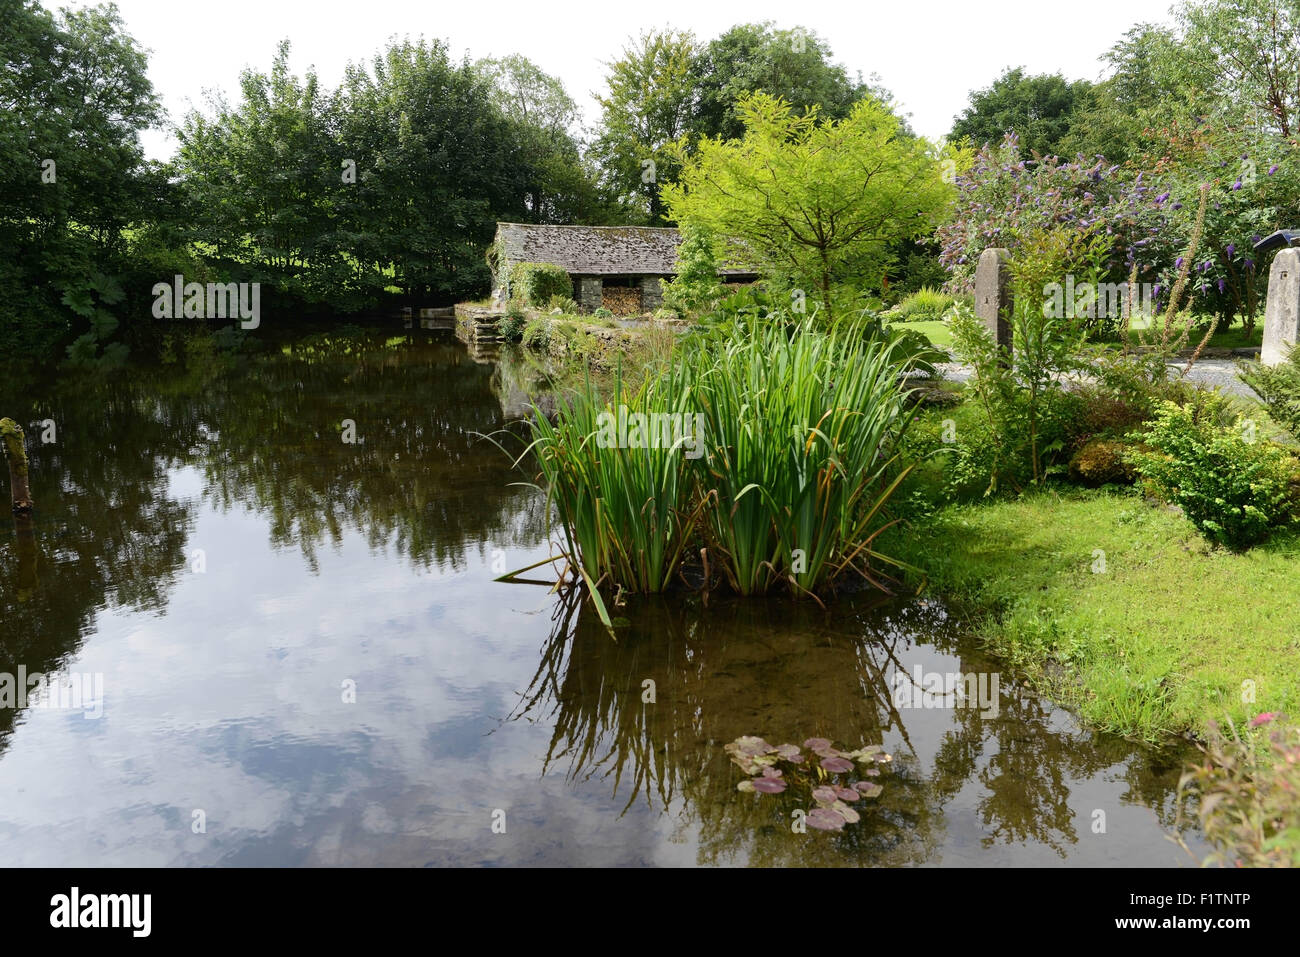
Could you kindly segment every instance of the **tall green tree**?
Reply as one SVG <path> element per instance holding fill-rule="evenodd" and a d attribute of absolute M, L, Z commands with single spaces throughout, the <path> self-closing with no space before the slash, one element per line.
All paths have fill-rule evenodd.
<path fill-rule="evenodd" d="M 660 186 L 675 179 L 680 160 L 674 146 L 679 139 L 691 133 L 699 95 L 694 64 L 699 48 L 692 33 L 667 30 L 647 32 L 626 46 L 619 57 L 608 64 L 607 91 L 597 99 L 601 108 L 599 132 L 592 145 L 592 154 L 600 166 L 603 186 L 612 199 L 626 205 L 630 216 L 656 226 L 666 221 Z"/>
<path fill-rule="evenodd" d="M 0 47 L 6 67 L 0 71 L 0 249 L 0 300 L 5 303 L 7 334 L 0 337 L 0 352 L 45 352 L 61 339 L 86 327 L 85 320 L 64 306 L 64 296 L 81 296 L 92 273 L 121 271 L 128 248 L 128 228 L 158 214 L 154 202 L 164 184 L 144 158 L 139 133 L 159 121 L 162 113 L 147 76 L 145 54 L 125 30 L 115 5 L 63 11 L 56 17 L 29 0 L 8 0 L 0 13 Z"/>
<path fill-rule="evenodd" d="M 521 54 L 477 61 L 474 68 L 489 83 L 496 106 L 518 127 L 516 135 L 529 159 L 532 182 L 528 183 L 525 200 L 531 222 L 565 224 L 601 224 L 622 221 L 621 210 L 606 203 L 601 195 L 594 165 L 584 157 L 579 131 L 581 117 L 577 105 L 558 78 L 549 75 Z"/>
<path fill-rule="evenodd" d="M 952 196 L 935 150 L 922 140 L 900 134 L 900 122 L 887 106 L 871 96 L 858 102 L 844 119 L 820 121 L 816 110 L 799 114 L 780 99 L 761 93 L 742 98 L 739 108 L 746 132 L 740 140 L 707 139 L 700 142 L 694 155 L 685 158 L 679 181 L 664 189 L 664 201 L 673 218 L 721 238 L 728 258 L 807 291 L 819 300 L 825 317 L 834 319 L 835 286 L 842 284 L 860 289 L 877 288 L 890 258 L 890 244 L 931 233 Z"/>
<path fill-rule="evenodd" d="M 859 77 L 851 78 L 844 67 L 833 61 L 830 46 L 814 33 L 803 28 L 779 29 L 770 21 L 757 24 L 742 24 L 733 27 L 707 44 L 694 59 L 693 71 L 699 96 L 691 128 L 696 135 L 734 139 L 744 135 L 744 122 L 737 108 L 738 99 L 747 94 L 761 91 L 782 98 L 799 112 L 816 105 L 824 118 L 846 117 L 855 102 L 869 91 L 881 99 L 889 99 L 881 90 L 871 88 Z"/>
<path fill-rule="evenodd" d="M 999 143 L 1007 132 L 1017 132 L 1024 151 L 1046 155 L 1059 155 L 1062 140 L 1070 129 L 1072 115 L 1086 100 L 1090 84 L 1086 81 L 1071 82 L 1058 74 L 1028 75 L 1022 66 L 1008 69 L 988 87 L 972 92 L 968 106 L 953 124 L 952 137 L 970 139 L 975 147 Z"/>

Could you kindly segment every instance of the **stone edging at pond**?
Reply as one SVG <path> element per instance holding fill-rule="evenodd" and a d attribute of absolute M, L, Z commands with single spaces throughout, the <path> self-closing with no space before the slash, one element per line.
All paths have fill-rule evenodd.
<path fill-rule="evenodd" d="M 548 323 L 550 333 L 544 346 L 530 342 L 524 345 L 560 361 L 580 360 L 601 371 L 611 371 L 617 366 L 619 357 L 633 356 L 646 348 L 643 331 L 669 329 L 679 334 L 689 326 L 684 322 L 655 320 L 645 317 L 617 317 L 602 321 L 526 308 L 522 311 L 525 324 L 540 320 Z M 502 343 L 496 323 L 507 317 L 501 307 L 458 304 L 455 308 L 457 336 L 471 345 L 490 346 Z"/>

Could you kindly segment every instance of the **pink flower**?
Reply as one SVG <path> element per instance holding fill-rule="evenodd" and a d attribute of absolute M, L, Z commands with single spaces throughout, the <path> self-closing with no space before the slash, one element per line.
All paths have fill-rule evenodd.
<path fill-rule="evenodd" d="M 1249 722 L 1249 727 L 1256 728 L 1270 723 L 1276 719 L 1280 714 L 1272 712 L 1266 712 L 1258 715 Z"/>

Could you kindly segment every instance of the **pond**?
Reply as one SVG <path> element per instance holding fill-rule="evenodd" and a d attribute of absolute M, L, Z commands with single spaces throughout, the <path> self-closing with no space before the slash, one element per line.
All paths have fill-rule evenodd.
<path fill-rule="evenodd" d="M 545 383 L 544 371 L 515 349 L 474 356 L 450 334 L 400 328 L 350 328 L 275 341 L 259 330 L 260 352 L 225 352 L 208 339 L 168 339 L 161 358 L 103 380 L 63 375 L 0 409 L 29 426 L 35 529 L 23 537 L 6 514 L 0 527 L 0 674 L 61 674 L 69 680 L 0 710 L 0 855 L 11 865 L 978 865 L 1189 865 L 1193 860 L 1167 838 L 1184 749 L 1157 749 L 1082 731 L 1070 714 L 1024 692 L 1012 674 L 983 656 L 938 600 L 857 596 L 817 605 L 680 594 L 625 603 L 615 642 L 588 608 L 543 586 L 492 581 L 550 555 L 543 497 L 483 435 L 503 430 Z M 882 794 L 861 804 L 862 821 L 831 833 L 796 827 L 799 795 L 739 793 L 742 774 L 722 748 L 744 734 L 780 743 L 822 736 L 847 749 L 877 743 L 894 757 L 878 778 Z M 980 676 L 980 700 L 898 692 L 902 681 L 947 674 Z"/>

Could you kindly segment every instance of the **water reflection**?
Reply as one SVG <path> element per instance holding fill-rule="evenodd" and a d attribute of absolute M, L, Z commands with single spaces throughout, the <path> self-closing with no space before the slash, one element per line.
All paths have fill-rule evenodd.
<path fill-rule="evenodd" d="M 517 485 L 503 452 L 477 436 L 508 428 L 547 384 L 549 371 L 515 348 L 480 362 L 446 333 L 354 328 L 234 349 L 211 337 L 172 337 L 151 362 L 114 379 L 65 381 L 0 402 L 29 432 L 36 516 L 28 523 L 0 519 L 0 671 L 106 670 L 110 705 L 102 722 L 0 709 L 0 854 L 17 863 L 355 864 L 684 863 L 726 864 L 1185 863 L 1163 839 L 1180 756 L 1080 732 L 1068 715 L 1018 692 L 1004 675 L 996 718 L 968 709 L 901 708 L 889 692 L 896 671 L 995 671 L 935 604 L 838 601 L 829 615 L 812 605 L 677 597 L 628 605 L 615 643 L 587 608 L 541 589 L 493 583 L 495 556 L 518 568 L 547 555 L 543 496 Z M 742 795 L 722 745 L 746 733 L 786 742 L 824 736 L 847 748 L 880 743 L 896 756 L 864 821 L 837 835 L 791 832 L 799 795 Z M 486 842 L 491 810 L 509 808 L 510 840 Z M 355 678 L 364 695 L 353 711 L 339 704 L 339 679 Z M 202 805 L 213 817 L 211 836 L 190 833 L 190 813 Z M 45 419 L 56 423 L 56 441 L 40 444 Z M 1094 811 L 1107 812 L 1106 834 L 1093 833 Z M 356 442 L 344 442 L 344 419 L 354 423 Z"/>
<path fill-rule="evenodd" d="M 958 640 L 942 606 L 934 602 L 877 604 L 859 599 L 829 616 L 815 608 L 762 601 L 649 601 L 636 604 L 614 644 L 593 614 L 573 600 L 560 602 L 537 671 L 512 718 L 553 725 L 543 773 L 561 773 L 575 786 L 600 782 L 625 812 L 636 802 L 666 812 L 680 806 L 680 820 L 699 828 L 699 862 L 773 865 L 909 865 L 942 861 L 945 844 L 978 843 L 982 848 L 1040 846 L 1059 858 L 1106 856 L 1116 850 L 1112 831 L 1094 833 L 1095 810 L 1109 811 L 1124 827 L 1135 809 L 1152 808 L 1165 827 L 1173 821 L 1173 791 L 1182 755 L 1080 732 L 1068 715 L 1007 683 L 1001 684 L 996 709 L 969 707 L 915 709 L 892 694 L 896 672 L 991 673 L 998 667 Z M 799 833 L 792 825 L 794 811 L 811 805 L 795 788 L 780 795 L 741 794 L 735 788 L 742 776 L 721 750 L 724 743 L 752 733 L 775 743 L 825 736 L 846 749 L 883 743 L 896 759 L 882 778 L 884 793 L 866 804 L 862 822 L 833 835 Z M 1149 821 L 1142 848 L 1174 864 L 1178 859 Z"/>

